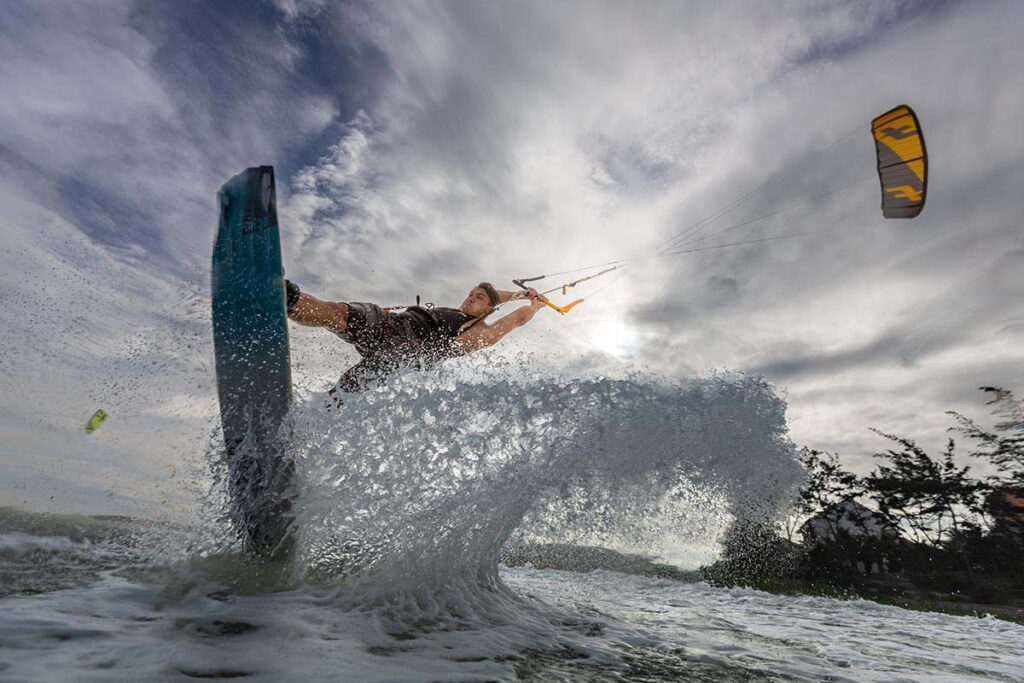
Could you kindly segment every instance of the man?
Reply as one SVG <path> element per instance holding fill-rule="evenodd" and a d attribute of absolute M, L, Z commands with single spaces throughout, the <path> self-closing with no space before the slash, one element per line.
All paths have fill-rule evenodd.
<path fill-rule="evenodd" d="M 331 392 L 358 392 L 381 380 L 401 366 L 426 368 L 441 360 L 458 356 L 490 346 L 515 329 L 530 321 L 547 300 L 533 289 L 523 292 L 501 291 L 485 281 L 474 287 L 459 308 L 410 306 L 400 311 L 388 310 L 371 303 L 355 303 L 327 302 L 300 291 L 297 285 L 286 280 L 288 318 L 302 325 L 328 329 L 355 346 L 363 360 L 347 370 Z M 528 297 L 531 305 L 515 311 L 491 324 L 483 322 L 500 303 Z"/>

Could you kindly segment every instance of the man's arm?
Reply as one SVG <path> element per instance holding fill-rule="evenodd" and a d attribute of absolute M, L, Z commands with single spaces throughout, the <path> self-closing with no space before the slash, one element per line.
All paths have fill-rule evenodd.
<path fill-rule="evenodd" d="M 466 352 L 475 351 L 495 344 L 511 331 L 528 323 L 540 308 L 545 307 L 544 299 L 541 295 L 531 296 L 531 304 L 527 307 L 520 308 L 490 325 L 482 323 L 475 325 L 461 334 L 456 339 L 456 343 Z"/>
<path fill-rule="evenodd" d="M 509 301 L 527 298 L 528 294 L 526 290 L 515 290 L 511 291 L 505 290 L 499 290 L 495 289 L 499 299 L 499 304 L 505 303 Z"/>
<path fill-rule="evenodd" d="M 296 285 L 286 280 L 287 296 L 287 316 L 293 321 L 302 325 L 314 327 L 322 327 L 339 334 L 346 330 L 348 319 L 348 304 L 323 301 L 309 294 L 301 293 Z"/>

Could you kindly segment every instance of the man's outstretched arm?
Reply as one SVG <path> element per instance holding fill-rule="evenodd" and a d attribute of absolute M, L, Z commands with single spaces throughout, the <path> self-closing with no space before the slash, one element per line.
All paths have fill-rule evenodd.
<path fill-rule="evenodd" d="M 529 306 L 520 308 L 492 324 L 488 325 L 482 323 L 475 325 L 458 336 L 455 342 L 467 352 L 478 350 L 493 345 L 511 331 L 528 323 L 534 316 L 539 309 L 544 307 L 546 299 L 542 296 L 531 290 L 530 298 L 531 302 Z"/>
<path fill-rule="evenodd" d="M 322 327 L 336 333 L 341 333 L 346 330 L 348 321 L 348 305 L 344 303 L 322 301 L 312 295 L 300 292 L 298 286 L 286 280 L 287 312 L 289 319 L 302 325 L 314 327 Z"/>
<path fill-rule="evenodd" d="M 514 300 L 526 298 L 529 296 L 527 291 L 523 290 L 515 290 L 511 291 L 505 290 L 500 290 L 494 289 L 498 295 L 499 304 Z"/>

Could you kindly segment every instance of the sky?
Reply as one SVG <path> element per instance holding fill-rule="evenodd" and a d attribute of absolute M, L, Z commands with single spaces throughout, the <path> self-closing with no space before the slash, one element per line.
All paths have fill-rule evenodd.
<path fill-rule="evenodd" d="M 595 296 L 563 319 L 548 310 L 493 351 L 563 368 L 680 377 L 727 371 L 760 374 L 787 399 L 793 441 L 835 452 L 853 469 L 865 472 L 884 445 L 871 426 L 937 446 L 947 437 L 948 409 L 984 417 L 983 384 L 1024 391 L 1024 197 L 1024 55 L 1019 48 L 1024 6 L 1017 2 L 411 2 L 83 2 L 9 3 L 0 17 L 0 374 L 0 505 L 140 513 L 193 495 L 216 421 L 208 285 L 218 186 L 249 165 L 275 166 L 286 273 L 305 290 L 327 299 L 402 304 L 416 298 L 455 306 L 480 279 L 511 288 L 511 279 L 631 257 L 632 266 L 576 291 Z M 931 157 L 928 205 L 914 221 L 883 220 L 869 120 L 902 102 L 916 108 Z M 292 330 L 295 377 L 302 391 L 324 390 L 357 356 L 322 331 Z M 690 238 L 701 248 L 796 233 L 798 237 L 651 259 L 659 244 L 758 190 Z M 80 427 L 98 406 L 112 414 L 108 424 L 86 440 Z"/>

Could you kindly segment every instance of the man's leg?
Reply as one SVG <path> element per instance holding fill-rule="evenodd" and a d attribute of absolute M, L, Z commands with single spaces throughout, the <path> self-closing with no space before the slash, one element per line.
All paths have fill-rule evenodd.
<path fill-rule="evenodd" d="M 349 305 L 345 303 L 322 301 L 309 294 L 301 293 L 294 305 L 290 306 L 288 310 L 288 316 L 292 321 L 307 326 L 326 328 L 339 335 L 345 333 L 348 327 L 349 319 Z"/>
<path fill-rule="evenodd" d="M 395 365 L 378 358 L 366 358 L 348 369 L 342 376 L 334 387 L 328 392 L 337 406 L 343 405 L 342 395 L 348 393 L 358 393 L 363 391 L 384 378 L 394 369 Z"/>

